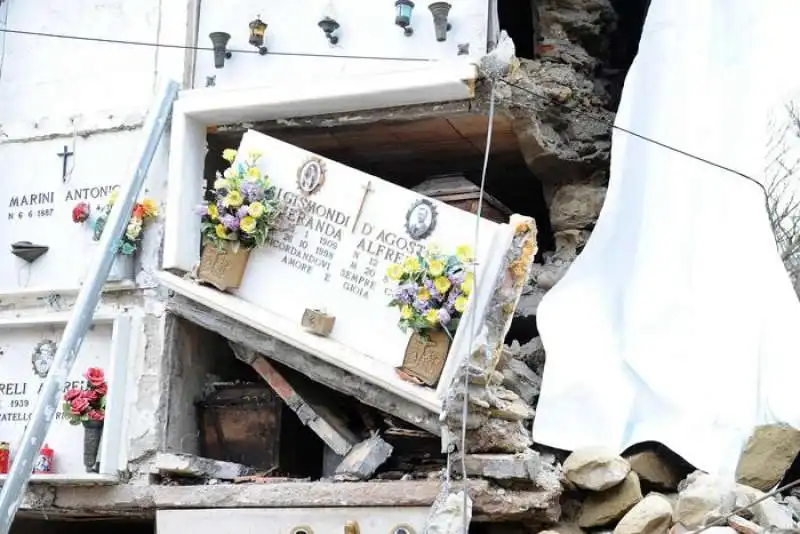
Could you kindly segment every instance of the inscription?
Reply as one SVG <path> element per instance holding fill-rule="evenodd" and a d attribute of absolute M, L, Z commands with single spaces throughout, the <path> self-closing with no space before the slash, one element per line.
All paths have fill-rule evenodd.
<path fill-rule="evenodd" d="M 35 393 L 37 396 L 41 391 L 45 381 L 41 381 L 37 388 L 33 382 L 12 382 L 0 383 L 0 423 L 4 422 L 9 423 L 24 423 L 30 420 L 33 412 L 29 411 L 33 406 L 33 402 L 31 398 L 18 398 Z M 84 380 L 65 381 L 62 391 L 63 393 L 70 389 L 77 389 L 85 386 L 86 384 Z M 60 408 L 55 415 L 55 420 L 66 420 Z M 3 398 L 16 397 L 4 402 Z"/>
<path fill-rule="evenodd" d="M 377 303 L 392 295 L 392 288 L 384 274 L 389 263 L 401 263 L 406 257 L 422 253 L 425 244 L 405 234 L 401 228 L 394 229 L 382 228 L 379 223 L 367 220 L 364 208 L 373 191 L 370 181 L 359 186 L 358 202 L 349 207 L 351 213 L 326 205 L 290 189 L 278 189 L 277 194 L 283 208 L 284 218 L 291 230 L 270 236 L 267 242 L 268 246 L 281 253 L 276 259 L 284 266 L 313 279 L 335 284 L 340 290 L 365 300 L 373 300 Z"/>
<path fill-rule="evenodd" d="M 311 274 L 313 266 L 301 260 L 296 257 L 291 257 L 287 255 L 284 255 L 281 262 L 304 273 Z"/>
<path fill-rule="evenodd" d="M 53 207 L 48 209 L 30 210 L 26 212 L 23 211 L 11 212 L 8 213 L 8 220 L 15 220 L 27 218 L 31 219 L 32 218 L 50 217 L 54 211 Z"/>
<path fill-rule="evenodd" d="M 25 422 L 29 421 L 32 415 L 32 412 L 8 412 L 6 413 L 0 413 L 0 422 Z"/>
<path fill-rule="evenodd" d="M 338 242 L 334 240 L 323 237 L 320 240 L 320 245 L 329 249 L 336 250 L 338 246 Z"/>
<path fill-rule="evenodd" d="M 318 246 L 315 251 L 315 254 L 322 258 L 324 258 L 329 259 L 327 260 L 333 259 L 334 255 L 332 251 L 327 248 L 323 246 Z"/>
<path fill-rule="evenodd" d="M 14 396 L 19 395 L 25 395 L 27 391 L 27 383 L 0 383 L 0 395 Z"/>
<path fill-rule="evenodd" d="M 369 292 L 375 289 L 376 282 L 372 277 L 361 274 L 354 270 L 342 268 L 340 272 L 340 276 L 343 280 L 342 286 L 344 290 L 357 295 L 366 299 L 369 298 Z"/>
<path fill-rule="evenodd" d="M 318 219 L 331 223 L 337 227 L 345 227 L 349 225 L 350 220 L 350 216 L 337 209 L 328 207 L 316 202 L 309 198 L 300 196 L 293 192 L 281 189 L 278 189 L 277 195 L 282 204 L 289 209 L 285 211 L 287 220 L 299 225 L 311 226 Z M 341 233 L 339 233 L 339 240 L 341 237 Z"/>
<path fill-rule="evenodd" d="M 9 203 L 9 207 L 22 207 L 35 206 L 54 203 L 55 197 L 55 192 L 48 192 L 46 193 L 32 193 L 27 195 L 15 196 L 11 197 Z"/>
<path fill-rule="evenodd" d="M 267 245 L 284 253 L 281 257 L 281 263 L 295 270 L 311 276 L 321 272 L 324 281 L 329 282 L 331 278 L 330 272 L 339 244 L 342 239 L 342 230 L 349 224 L 350 218 L 342 212 L 297 195 L 289 191 L 279 190 L 279 198 L 286 207 L 286 219 L 294 228 L 293 232 L 285 232 L 281 238 L 270 237 Z"/>
<path fill-rule="evenodd" d="M 29 386 L 30 382 L 8 382 L 6 383 L 0 383 L 0 395 L 11 396 L 19 396 L 26 395 L 29 391 Z M 82 380 L 66 381 L 63 390 L 64 392 L 69 389 L 77 389 L 82 387 L 86 387 L 86 382 Z M 44 384 L 43 380 L 36 391 L 37 395 L 40 392 Z M 34 391 L 32 387 L 30 391 Z"/>
<path fill-rule="evenodd" d="M 117 189 L 120 185 L 103 185 L 94 187 L 74 188 L 66 193 L 64 201 L 66 202 L 97 199 L 109 196 L 113 190 Z"/>
<path fill-rule="evenodd" d="M 0 422 L 27 422 L 31 419 L 33 412 L 31 411 L 29 412 L 10 412 L 0 413 Z M 55 420 L 66 420 L 61 410 L 58 410 L 55 415 Z"/>
<path fill-rule="evenodd" d="M 321 276 L 326 283 L 332 280 L 331 271 L 337 272 L 340 286 L 345 292 L 366 299 L 380 289 L 379 294 L 390 295 L 391 289 L 382 273 L 387 263 L 400 263 L 405 257 L 422 252 L 423 245 L 399 233 L 383 229 L 377 229 L 373 223 L 363 221 L 360 228 L 361 237 L 353 243 L 349 260 L 345 260 L 345 264 L 334 269 L 342 240 L 342 228 L 350 218 L 337 210 L 326 207 L 321 204 L 306 201 L 306 206 L 320 217 L 296 211 L 289 218 L 296 223 L 294 232 L 286 232 L 280 237 L 273 236 L 268 239 L 268 245 L 282 252 L 280 263 L 309 276 Z M 301 199 L 285 194 L 292 202 L 299 203 Z"/>
<path fill-rule="evenodd" d="M 17 221 L 23 219 L 47 218 L 52 216 L 55 211 L 54 207 L 56 200 L 56 191 L 47 191 L 43 192 L 32 192 L 20 195 L 11 196 L 8 202 L 8 210 L 7 221 Z M 66 191 L 62 200 L 64 204 L 80 201 L 105 200 L 119 185 L 105 185 L 70 189 Z M 92 207 L 96 210 L 102 209 L 104 202 L 98 202 Z"/>

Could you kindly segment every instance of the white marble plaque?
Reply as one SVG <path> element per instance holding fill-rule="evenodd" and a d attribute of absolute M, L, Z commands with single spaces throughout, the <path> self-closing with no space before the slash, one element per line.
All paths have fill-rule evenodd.
<path fill-rule="evenodd" d="M 158 534 L 182 534 L 189 531 L 199 534 L 323 534 L 348 532 L 344 526 L 354 522 L 359 526 L 357 531 L 366 534 L 413 534 L 422 533 L 430 510 L 427 506 L 406 507 L 290 508 L 256 509 L 208 509 L 186 510 L 158 510 L 156 518 Z"/>
<path fill-rule="evenodd" d="M 473 246 L 476 219 L 474 215 L 333 161 L 320 158 L 309 152 L 254 131 L 245 133 L 239 151 L 242 157 L 252 150 L 263 152 L 259 165 L 279 190 L 280 197 L 287 209 L 294 209 L 291 219 L 296 225 L 293 232 L 273 233 L 268 246 L 251 254 L 243 282 L 235 295 L 260 307 L 299 323 L 306 308 L 319 309 L 337 318 L 330 339 L 392 368 L 401 365 L 410 333 L 403 333 L 397 326 L 399 311 L 388 306 L 393 285 L 385 278 L 386 267 L 434 242 L 449 254 L 462 244 Z M 476 255 L 479 267 L 487 259 L 489 248 L 503 226 L 481 219 L 480 242 Z"/>
<path fill-rule="evenodd" d="M 96 246 L 88 225 L 72 223 L 71 209 L 80 201 L 87 202 L 93 210 L 105 204 L 111 191 L 117 187 L 126 170 L 112 155 L 118 153 L 118 146 L 101 146 L 103 141 L 81 142 L 75 147 L 70 139 L 35 143 L 0 146 L 0 166 L 8 170 L 19 169 L 0 182 L 0 254 L 4 258 L 0 263 L 0 292 L 44 288 L 70 288 L 79 286 Z M 11 244 L 18 241 L 27 241 L 50 248 L 31 265 L 11 254 Z M 65 169 L 64 162 L 65 145 L 67 155 Z"/>
<path fill-rule="evenodd" d="M 2 329 L 0 341 L 0 441 L 8 442 L 11 447 L 11 459 L 13 463 L 21 437 L 34 409 L 38 394 L 49 369 L 48 363 L 55 354 L 55 344 L 59 343 L 63 330 L 63 325 L 49 325 L 43 324 Z M 81 475 L 86 473 L 82 460 L 83 446 L 83 426 L 71 426 L 59 408 L 45 441 L 55 452 L 53 467 L 54 474 L 65 475 Z M 105 371 L 110 388 L 114 387 L 109 377 L 112 348 L 112 323 L 95 324 L 88 332 L 64 389 L 81 387 L 84 380 L 83 373 L 90 367 L 99 367 Z"/>

